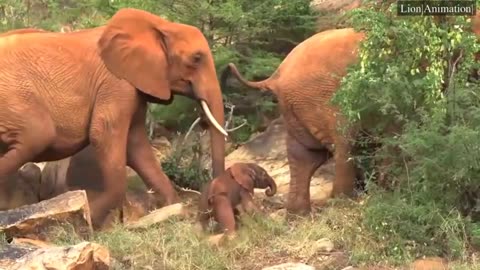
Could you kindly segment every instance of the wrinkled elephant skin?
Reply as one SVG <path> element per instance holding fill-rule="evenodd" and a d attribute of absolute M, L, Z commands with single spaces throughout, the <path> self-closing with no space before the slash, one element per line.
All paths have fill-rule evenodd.
<path fill-rule="evenodd" d="M 148 101 L 169 104 L 175 95 L 183 95 L 197 100 L 208 118 L 211 143 L 213 176 L 217 176 L 224 171 L 225 148 L 224 113 L 223 101 L 212 54 L 206 39 L 199 29 L 188 25 L 171 22 L 145 11 L 128 8 L 118 10 L 105 26 L 68 33 L 58 33 L 39 31 L 17 31 L 0 37 L 0 121 L 0 177 L 16 171 L 24 163 L 59 160 L 75 154 L 90 144 L 93 148 L 103 175 L 105 188 L 101 195 L 91 202 L 92 223 L 97 226 L 102 223 L 108 211 L 120 205 L 126 190 L 126 175 L 125 166 L 129 166 L 157 193 L 163 196 L 167 204 L 178 203 L 179 198 L 171 183 L 154 157 L 144 126 Z"/>

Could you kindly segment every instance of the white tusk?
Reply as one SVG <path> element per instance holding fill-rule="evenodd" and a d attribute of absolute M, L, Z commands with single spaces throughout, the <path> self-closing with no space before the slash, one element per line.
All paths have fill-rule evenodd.
<path fill-rule="evenodd" d="M 204 100 L 201 100 L 200 102 L 203 109 L 207 117 L 213 126 L 225 136 L 228 137 L 228 134 L 221 126 L 216 120 L 213 116 L 207 104 Z"/>

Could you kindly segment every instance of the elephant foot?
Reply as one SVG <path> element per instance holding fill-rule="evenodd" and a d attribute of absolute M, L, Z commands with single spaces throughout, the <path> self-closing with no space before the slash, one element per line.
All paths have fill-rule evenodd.
<path fill-rule="evenodd" d="M 309 215 L 311 212 L 311 207 L 310 202 L 305 202 L 297 201 L 293 203 L 291 203 L 287 202 L 287 208 L 286 206 L 287 214 L 291 215 L 304 216 Z"/>
<path fill-rule="evenodd" d="M 207 239 L 208 243 L 213 246 L 219 247 L 225 244 L 229 241 L 234 240 L 238 236 L 236 232 L 228 232 L 223 233 L 211 236 Z"/>

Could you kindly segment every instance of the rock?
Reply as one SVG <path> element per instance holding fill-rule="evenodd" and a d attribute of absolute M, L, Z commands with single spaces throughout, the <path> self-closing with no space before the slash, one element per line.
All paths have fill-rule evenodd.
<path fill-rule="evenodd" d="M 8 244 L 4 246 L 0 246 L 0 269 L 10 270 L 33 269 L 64 270 L 98 270 L 109 269 L 110 265 L 110 255 L 108 250 L 104 247 L 95 243 L 83 242 L 76 245 L 63 247 L 59 247 L 55 246 L 51 247 L 39 248 Z"/>
<path fill-rule="evenodd" d="M 286 195 L 289 191 L 290 173 L 288 164 L 285 140 L 286 138 L 286 130 L 282 118 L 278 118 L 272 122 L 266 131 L 254 137 L 226 157 L 226 168 L 238 162 L 253 162 L 258 164 L 264 168 L 275 180 L 277 185 L 277 195 L 264 198 L 267 200 L 279 200 L 284 203 L 286 199 Z M 314 203 L 325 203 L 327 199 L 331 196 L 332 188 L 332 182 L 335 177 L 333 158 L 317 170 L 312 178 L 310 187 L 311 201 Z M 255 192 L 256 196 L 262 196 L 261 193 Z"/>
<path fill-rule="evenodd" d="M 39 240 L 24 238 L 13 238 L 10 244 L 17 245 L 28 245 L 40 248 L 44 248 L 54 246 L 54 244 L 47 242 Z"/>
<path fill-rule="evenodd" d="M 122 208 L 123 213 L 122 214 L 123 219 L 122 222 L 125 223 L 131 223 L 137 221 L 141 218 L 147 215 L 152 211 L 160 207 L 162 199 L 155 195 L 155 194 L 144 191 L 132 191 L 128 190 L 126 194 L 126 198 L 124 201 Z"/>
<path fill-rule="evenodd" d="M 314 245 L 315 245 L 315 249 L 320 252 L 329 252 L 333 251 L 334 247 L 334 245 L 332 241 L 330 239 L 326 238 L 322 238 L 322 239 L 317 240 Z"/>
<path fill-rule="evenodd" d="M 1 185 L 0 190 L 0 210 L 7 210 L 39 202 L 40 201 L 39 194 L 41 183 L 41 168 L 34 163 L 29 162 L 23 165 L 20 169 L 1 178 L 0 181 Z"/>
<path fill-rule="evenodd" d="M 183 215 L 187 212 L 182 203 L 177 203 L 175 204 L 169 205 L 151 212 L 147 215 L 134 222 L 127 224 L 126 228 L 132 229 L 145 228 L 154 224 L 159 223 L 173 216 L 177 215 L 178 216 Z"/>
<path fill-rule="evenodd" d="M 152 142 L 152 144 L 155 155 L 158 161 L 161 162 L 163 161 L 171 154 L 172 150 L 172 146 L 170 142 L 169 142 L 167 138 L 162 136 L 163 137 L 155 138 Z"/>
<path fill-rule="evenodd" d="M 448 264 L 446 260 L 442 258 L 438 257 L 426 257 L 428 258 L 418 259 L 414 261 L 411 267 L 412 270 L 447 270 L 448 268 Z"/>
<path fill-rule="evenodd" d="M 163 199 L 153 193 L 150 193 L 145 190 L 129 190 L 126 192 L 126 196 L 121 208 L 119 207 L 111 211 L 107 216 L 105 220 L 99 230 L 108 230 L 112 228 L 119 223 L 126 224 L 130 224 L 135 222 L 139 220 L 143 217 L 147 215 L 152 211 L 159 208 L 162 204 Z"/>
<path fill-rule="evenodd" d="M 40 188 L 39 193 L 40 200 L 44 200 L 52 198 L 68 191 L 68 187 L 65 179 L 70 162 L 71 157 L 67 157 L 67 158 L 55 161 L 45 162 L 42 171 L 42 180 Z"/>
<path fill-rule="evenodd" d="M 266 267 L 261 270 L 315 270 L 316 268 L 312 266 L 307 265 L 302 263 L 285 263 L 279 265 L 267 267 Z"/>
<path fill-rule="evenodd" d="M 51 199 L 34 204 L 21 207 L 5 211 L 0 211 L 0 232 L 3 232 L 7 238 L 20 237 L 42 240 L 48 240 L 49 230 L 53 225 L 70 224 L 74 227 L 78 234 L 82 236 L 86 236 L 92 232 L 92 226 L 90 216 L 90 211 L 87 199 L 86 192 L 82 190 L 77 190 L 64 193 Z"/>
<path fill-rule="evenodd" d="M 344 252 L 339 251 L 335 251 L 330 253 L 329 253 L 326 259 L 321 264 L 317 266 L 320 269 L 348 269 L 350 261 L 349 256 Z M 353 270 L 356 268 L 352 269 Z M 371 268 L 366 268 L 369 269 Z"/>

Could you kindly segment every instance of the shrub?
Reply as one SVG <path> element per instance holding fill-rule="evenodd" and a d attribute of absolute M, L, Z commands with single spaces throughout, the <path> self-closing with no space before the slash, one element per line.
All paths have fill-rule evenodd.
<path fill-rule="evenodd" d="M 480 50 L 468 19 L 462 16 L 445 18 L 428 16 L 406 17 L 396 17 L 396 3 L 390 5 L 386 12 L 374 7 L 355 10 L 351 12 L 352 23 L 357 30 L 366 30 L 367 37 L 360 47 L 359 62 L 350 68 L 333 100 L 352 123 L 360 121 L 363 127 L 370 128 L 371 137 L 384 147 L 375 156 L 389 154 L 384 151 L 388 146 L 398 149 L 398 154 L 391 157 L 394 162 L 389 170 L 392 181 L 396 183 L 394 192 L 386 192 L 375 187 L 375 183 L 370 181 L 367 186 L 371 196 L 363 209 L 364 223 L 377 239 L 388 241 L 383 253 L 402 259 L 423 255 L 446 255 L 455 259 L 465 254 L 469 239 L 479 225 L 470 226 L 473 207 L 465 207 L 465 194 L 480 189 L 480 109 L 479 84 L 475 81 L 469 81 L 469 75 L 474 65 L 474 53 Z M 384 135 L 383 128 L 392 122 L 400 124 L 401 132 L 393 137 Z M 373 163 L 372 157 L 360 156 L 362 160 L 368 159 Z"/>

